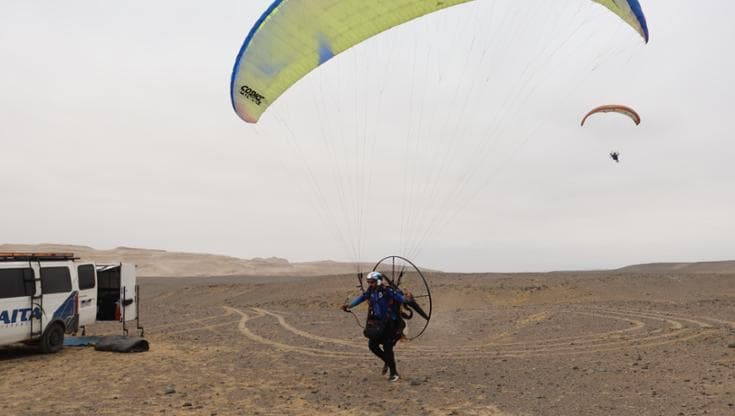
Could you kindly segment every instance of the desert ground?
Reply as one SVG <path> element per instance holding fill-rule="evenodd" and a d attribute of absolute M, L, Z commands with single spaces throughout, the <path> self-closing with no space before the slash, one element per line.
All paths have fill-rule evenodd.
<path fill-rule="evenodd" d="M 194 414 L 199 415 L 352 415 L 375 414 L 432 415 L 735 415 L 735 349 L 729 346 L 735 339 L 735 273 L 601 271 L 530 274 L 426 274 L 432 288 L 434 308 L 428 331 L 416 340 L 398 343 L 396 352 L 401 380 L 390 384 L 382 374 L 379 360 L 370 353 L 355 317 L 337 309 L 346 298 L 357 294 L 356 279 L 350 275 L 318 277 L 140 277 L 143 325 L 150 352 L 127 354 L 95 351 L 92 347 L 66 347 L 58 354 L 43 355 L 26 346 L 0 347 L 0 415 Z M 116 334 L 118 326 L 100 325 L 89 328 L 89 334 Z M 362 305 L 355 310 L 362 320 L 367 309 Z"/>

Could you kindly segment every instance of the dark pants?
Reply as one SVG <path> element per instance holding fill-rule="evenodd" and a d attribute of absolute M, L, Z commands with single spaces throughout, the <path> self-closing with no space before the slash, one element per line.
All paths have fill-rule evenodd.
<path fill-rule="evenodd" d="M 394 346 L 400 338 L 400 334 L 397 329 L 401 327 L 400 323 L 389 320 L 384 332 L 384 336 L 382 338 L 370 339 L 368 344 L 370 351 L 380 358 L 390 370 L 390 375 L 397 374 L 395 358 L 393 350 Z M 379 346 L 382 345 L 382 350 Z"/>

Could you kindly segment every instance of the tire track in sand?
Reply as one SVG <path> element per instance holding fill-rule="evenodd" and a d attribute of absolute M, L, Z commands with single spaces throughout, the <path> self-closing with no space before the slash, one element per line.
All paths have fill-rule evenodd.
<path fill-rule="evenodd" d="M 577 336 L 561 337 L 542 341 L 494 342 L 457 346 L 424 346 L 406 345 L 406 350 L 415 352 L 423 357 L 432 358 L 439 356 L 450 358 L 517 357 L 545 355 L 564 355 L 612 351 L 630 348 L 646 348 L 687 341 L 710 333 L 715 329 L 706 320 L 726 323 L 713 318 L 683 317 L 666 312 L 651 310 L 642 311 L 638 310 L 590 307 L 574 309 L 568 312 L 592 316 L 627 321 L 632 327 L 601 333 L 585 334 Z M 256 313 L 253 317 L 235 308 L 224 306 L 225 309 L 242 315 L 237 328 L 251 340 L 285 351 L 303 353 L 308 355 L 338 358 L 349 358 L 362 356 L 365 352 L 338 351 L 294 345 L 262 337 L 247 327 L 248 321 L 266 316 L 275 318 L 281 328 L 295 335 L 315 342 L 339 345 L 344 347 L 365 349 L 364 345 L 341 339 L 324 337 L 299 329 L 288 323 L 282 315 L 260 308 L 251 308 Z M 650 327 L 646 322 L 659 322 L 666 325 L 641 333 L 634 333 Z M 536 321 L 545 316 L 537 314 L 530 317 L 530 321 Z"/>
<path fill-rule="evenodd" d="M 295 352 L 318 357 L 343 358 L 348 358 L 352 359 L 364 356 L 365 352 L 344 352 L 291 345 L 268 339 L 256 334 L 250 330 L 247 326 L 248 321 L 266 316 L 265 311 L 261 312 L 253 308 L 256 312 L 255 316 L 251 318 L 248 314 L 230 306 L 222 306 L 224 308 L 240 315 L 241 317 L 238 324 L 238 330 L 251 340 L 287 352 Z M 269 315 L 275 315 L 270 312 Z"/>

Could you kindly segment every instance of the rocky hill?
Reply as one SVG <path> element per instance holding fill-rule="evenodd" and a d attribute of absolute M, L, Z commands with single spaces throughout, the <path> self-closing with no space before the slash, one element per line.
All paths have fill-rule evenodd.
<path fill-rule="evenodd" d="M 0 252 L 57 252 L 72 253 L 81 259 L 93 261 L 97 263 L 112 263 L 125 262 L 137 264 L 138 276 L 169 276 L 173 277 L 192 276 L 216 276 L 239 275 L 268 276 L 294 276 L 327 275 L 354 273 L 357 268 L 355 264 L 326 261 L 292 263 L 285 259 L 276 257 L 244 259 L 221 255 L 175 252 L 161 250 L 120 247 L 109 250 L 98 250 L 88 246 L 53 244 L 0 244 Z M 364 264 L 363 270 L 369 266 Z"/>

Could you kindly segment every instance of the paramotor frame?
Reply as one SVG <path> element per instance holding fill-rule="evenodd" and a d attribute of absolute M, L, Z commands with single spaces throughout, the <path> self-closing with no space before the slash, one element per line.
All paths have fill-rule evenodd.
<path fill-rule="evenodd" d="M 401 308 L 401 317 L 407 321 L 405 336 L 407 340 L 414 340 L 423 334 L 429 325 L 433 307 L 431 292 L 427 280 L 419 268 L 411 261 L 401 256 L 391 255 L 380 259 L 371 270 L 381 272 L 386 278 L 387 283 L 393 288 L 401 291 L 405 294 L 409 293 L 414 297 L 412 301 L 403 304 Z M 418 316 L 424 321 L 422 326 L 414 329 L 409 323 Z M 362 280 L 360 278 L 360 286 L 364 289 Z M 428 312 L 425 307 L 428 302 Z"/>

